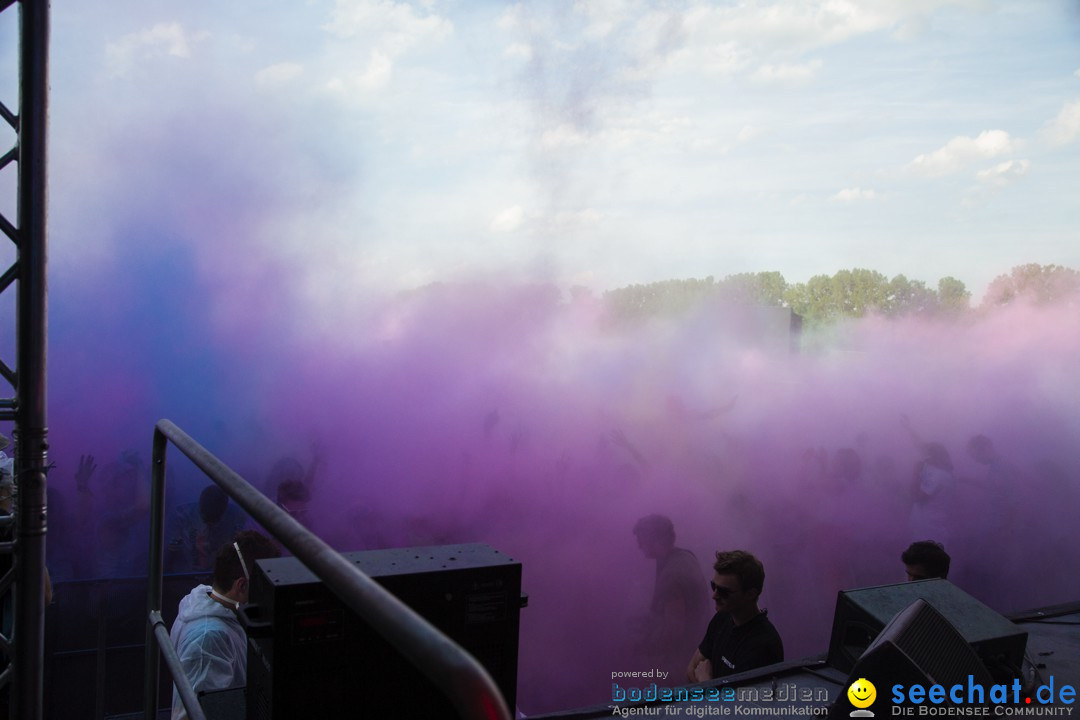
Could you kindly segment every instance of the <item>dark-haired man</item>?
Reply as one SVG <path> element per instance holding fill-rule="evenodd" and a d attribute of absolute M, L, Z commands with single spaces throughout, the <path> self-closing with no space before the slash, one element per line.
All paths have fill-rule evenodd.
<path fill-rule="evenodd" d="M 280 556 L 280 551 L 270 539 L 255 531 L 244 531 L 237 534 L 235 540 L 222 546 L 215 559 L 211 585 L 199 585 L 180 601 L 178 616 L 170 634 L 182 667 L 196 693 L 245 686 L 247 650 L 245 633 L 236 617 L 236 612 L 247 600 L 251 573 L 257 560 Z M 172 720 L 181 720 L 188 717 L 174 687 Z"/>
<path fill-rule="evenodd" d="M 704 637 L 694 654 L 687 669 L 687 679 L 691 682 L 702 682 L 783 661 L 783 644 L 778 632 L 757 604 L 765 581 L 763 564 L 748 551 L 735 550 L 717 552 L 713 579 L 710 584 L 717 612 L 709 624 Z"/>
<path fill-rule="evenodd" d="M 658 663 L 657 667 L 669 673 L 682 673 L 686 654 L 697 640 L 700 627 L 709 612 L 704 578 L 696 556 L 689 550 L 675 546 L 676 537 L 673 522 L 666 516 L 653 514 L 639 519 L 633 529 L 639 548 L 646 557 L 655 561 L 656 565 L 654 590 L 648 614 L 639 619 L 635 640 L 638 652 Z"/>
<path fill-rule="evenodd" d="M 950 570 L 951 559 L 942 544 L 931 540 L 913 542 L 901 555 L 901 559 L 905 567 L 908 582 L 936 578 L 946 579 Z"/>

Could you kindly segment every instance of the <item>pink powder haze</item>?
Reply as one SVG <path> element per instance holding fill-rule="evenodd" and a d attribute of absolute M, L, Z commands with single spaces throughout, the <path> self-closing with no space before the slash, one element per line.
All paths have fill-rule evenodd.
<path fill-rule="evenodd" d="M 920 456 L 899 419 L 906 414 L 921 437 L 946 445 L 960 479 L 952 545 L 954 582 L 1002 611 L 1076 599 L 1074 582 L 1054 568 L 1076 564 L 1075 532 L 1080 335 L 1075 306 L 1012 306 L 960 322 L 869 319 L 802 336 L 802 352 L 791 353 L 783 332 L 762 335 L 733 330 L 765 315 L 745 308 L 712 309 L 671 321 L 615 326 L 592 295 L 566 296 L 550 284 L 480 280 L 434 286 L 382 299 L 342 297 L 343 311 L 298 319 L 285 266 L 265 274 L 263 283 L 227 284 L 228 269 L 197 260 L 180 241 L 129 245 L 125 257 L 80 276 L 63 267 L 52 285 L 50 368 L 52 485 L 67 494 L 81 453 L 106 461 L 130 447 L 148 457 L 153 423 L 164 416 L 176 422 L 261 488 L 275 461 L 288 455 L 307 465 L 316 451 L 321 461 L 314 484 L 314 528 L 338 549 L 485 541 L 522 562 L 529 607 L 522 611 L 519 706 L 528 713 L 604 701 L 612 671 L 644 669 L 627 649 L 627 620 L 647 607 L 654 569 L 637 549 L 631 529 L 636 518 L 655 511 L 674 518 L 679 544 L 695 551 L 708 578 L 713 551 L 739 547 L 760 555 L 768 574 L 763 598 L 792 658 L 824 651 L 837 589 L 904 580 L 899 554 L 912 538 L 908 525 L 912 468 Z M 968 438 L 985 433 L 1020 474 L 1009 508 L 1019 530 L 1007 538 L 986 535 L 984 519 L 993 515 L 995 497 L 981 481 L 987 472 L 964 451 Z M 193 500 L 205 482 L 173 452 L 172 503 Z M 862 461 L 859 477 L 846 482 L 832 477 L 833 453 L 851 447 Z"/>
<path fill-rule="evenodd" d="M 94 552 L 89 536 L 60 543 L 65 524 L 75 527 L 75 473 L 84 454 L 100 465 L 92 484 L 101 503 L 107 466 L 128 449 L 149 460 L 154 422 L 168 417 L 262 490 L 278 460 L 319 461 L 312 487 L 313 529 L 339 550 L 482 541 L 521 561 L 529 606 L 521 613 L 519 706 L 527 715 L 610 700 L 611 672 L 650 668 L 629 650 L 628 625 L 649 606 L 655 567 L 636 547 L 634 520 L 654 512 L 672 517 L 680 545 L 695 552 L 707 580 L 715 550 L 741 548 L 760 556 L 768 572 L 762 602 L 783 638 L 788 659 L 825 651 L 837 590 L 904 580 L 900 553 L 914 538 L 909 525 L 913 468 L 922 455 L 900 421 L 949 450 L 958 480 L 957 509 L 946 535 L 956 584 L 1002 612 L 1078 599 L 1076 578 L 1058 569 L 1080 567 L 1076 525 L 1080 475 L 1080 317 L 1077 297 L 1055 305 L 1014 304 L 954 321 L 869 318 L 803 334 L 794 353 L 777 315 L 758 308 L 708 308 L 671 320 L 619 324 L 606 314 L 601 291 L 569 293 L 552 279 L 588 271 L 615 278 L 636 243 L 579 229 L 570 221 L 614 191 L 589 185 L 628 183 L 627 203 L 650 201 L 666 182 L 647 165 L 670 151 L 664 142 L 639 157 L 607 158 L 574 142 L 551 150 L 543 137 L 622 135 L 615 107 L 654 92 L 608 53 L 609 36 L 566 45 L 563 21 L 528 24 L 519 33 L 544 33 L 516 89 L 535 106 L 533 157 L 503 136 L 439 153 L 476 120 L 472 111 L 438 134 L 427 120 L 441 112 L 438 96 L 380 110 L 373 98 L 343 115 L 334 98 L 321 92 L 253 93 L 250 82 L 267 57 L 315 66 L 310 54 L 289 54 L 301 27 L 245 12 L 213 44 L 209 21 L 183 24 L 206 52 L 135 56 L 128 73 L 102 74 L 99 53 L 160 12 L 147 5 L 118 25 L 93 22 L 72 5 L 54 22 L 55 47 L 70 49 L 51 80 L 49 337 L 50 569 L 56 579 L 91 576 L 63 553 Z M 686 201 L 652 210 L 674 253 L 696 258 L 695 246 L 724 248 L 700 274 L 721 277 L 777 250 L 767 216 L 690 231 L 703 203 L 733 205 L 759 191 L 757 168 L 728 193 L 731 175 L 672 175 Z M 481 195 L 492 186 L 474 169 L 486 163 L 532 165 L 533 180 L 469 208 L 453 207 L 466 194 Z M 523 215 L 515 241 L 483 230 L 489 221 L 470 220 L 486 258 L 455 246 L 463 217 L 488 217 L 509 204 Z M 976 434 L 986 434 L 1017 473 L 1011 490 L 993 487 L 965 447 Z M 193 501 L 208 482 L 172 449 L 169 506 Z M 793 164 L 787 140 L 775 147 L 794 183 L 823 165 L 817 154 Z M 423 286 L 438 267 L 490 268 L 397 294 L 381 288 Z M 0 313 L 0 353 L 10 364 L 14 309 Z M 859 460 L 853 478 L 837 478 L 837 451 L 848 447 Z M 815 263 L 831 256 L 810 235 L 791 239 Z M 609 243 L 610 267 L 569 251 Z M 248 53 L 249 38 L 275 46 L 269 27 L 285 34 L 272 55 Z M 711 111 L 696 121 L 711 142 L 724 136 Z M 412 150 L 421 171 L 440 176 L 435 184 L 413 187 Z M 933 257 L 975 252 L 976 233 Z M 501 105 L 492 106 L 493 128 L 521 121 Z M 922 280 L 932 283 L 967 259 L 928 268 Z M 755 115 L 721 109 L 736 129 Z M 845 149 L 865 147 L 847 137 L 847 115 L 838 115 Z M 593 161 L 610 165 L 600 177 L 579 171 Z M 685 112 L 664 100 L 657 116 Z M 733 168 L 757 157 L 732 152 Z M 317 86 L 315 69 L 296 82 Z M 882 271 L 898 260 L 882 250 Z M 1016 531 L 1000 533 L 1004 516 Z"/>

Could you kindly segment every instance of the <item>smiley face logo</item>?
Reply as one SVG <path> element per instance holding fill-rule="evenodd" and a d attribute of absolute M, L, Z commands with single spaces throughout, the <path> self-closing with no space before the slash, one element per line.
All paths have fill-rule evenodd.
<path fill-rule="evenodd" d="M 854 707 L 864 709 L 873 704 L 876 698 L 876 688 L 871 682 L 864 678 L 860 678 L 848 688 L 847 695 L 849 700 Z"/>

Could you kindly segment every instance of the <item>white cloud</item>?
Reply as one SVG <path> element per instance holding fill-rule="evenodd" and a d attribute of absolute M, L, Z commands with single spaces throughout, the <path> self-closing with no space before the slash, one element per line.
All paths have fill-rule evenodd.
<path fill-rule="evenodd" d="M 604 215 L 598 211 L 592 208 L 584 208 L 586 209 L 575 211 L 567 211 L 556 213 L 551 219 L 553 224 L 563 229 L 576 228 L 587 226 L 594 226 L 600 223 L 604 219 Z"/>
<path fill-rule="evenodd" d="M 502 13 L 497 21 L 496 25 L 501 31 L 508 32 L 516 32 L 527 26 L 526 9 L 523 4 L 519 3 L 507 7 Z"/>
<path fill-rule="evenodd" d="M 533 59 L 534 51 L 531 45 L 520 43 L 513 43 L 504 49 L 503 56 L 513 60 L 528 61 Z"/>
<path fill-rule="evenodd" d="M 977 138 L 962 136 L 955 137 L 939 149 L 927 154 L 921 154 L 905 167 L 910 171 L 922 175 L 933 177 L 950 174 L 958 171 L 975 161 L 997 157 L 1015 151 L 1019 143 L 1010 137 L 1007 132 L 1000 130 L 983 131 Z"/>
<path fill-rule="evenodd" d="M 206 33 L 189 34 L 180 23 L 159 23 L 145 30 L 125 35 L 117 41 L 106 45 L 106 64 L 111 74 L 122 75 L 140 60 L 145 58 L 166 56 L 180 58 L 190 58 L 192 45 L 206 38 Z"/>
<path fill-rule="evenodd" d="M 570 124 L 561 124 L 554 128 L 544 131 L 540 137 L 540 144 L 543 149 L 548 150 L 576 147 L 585 143 L 588 139 L 586 135 Z"/>
<path fill-rule="evenodd" d="M 574 5 L 574 11 L 585 17 L 587 24 L 583 32 L 586 37 L 592 39 L 602 39 L 608 37 L 615 29 L 626 21 L 633 10 L 625 0 L 578 0 Z"/>
<path fill-rule="evenodd" d="M 1080 78 L 1080 69 L 1078 69 L 1073 73 L 1076 77 Z"/>
<path fill-rule="evenodd" d="M 330 93 L 343 97 L 354 96 L 357 92 L 368 93 L 378 90 L 387 86 L 393 73 L 394 63 L 389 57 L 377 49 L 372 49 L 364 68 L 348 76 L 337 75 L 326 81 L 324 87 Z"/>
<path fill-rule="evenodd" d="M 373 35 L 377 37 L 380 49 L 390 55 L 396 55 L 419 43 L 442 40 L 453 32 L 453 25 L 449 20 L 435 14 L 418 16 L 410 4 L 392 2 L 385 0 L 336 0 L 330 21 L 323 29 L 341 38 Z"/>
<path fill-rule="evenodd" d="M 498 233 L 507 233 L 515 231 L 521 227 L 525 218 L 525 213 L 522 207 L 518 205 L 514 205 L 501 211 L 493 218 L 489 224 L 489 230 Z"/>
<path fill-rule="evenodd" d="M 752 57 L 751 52 L 733 40 L 701 45 L 682 52 L 675 53 L 673 63 L 685 67 L 692 68 L 709 75 L 730 75 L 740 72 L 749 65 Z"/>
<path fill-rule="evenodd" d="M 388 0 L 335 0 L 329 22 L 322 26 L 325 31 L 343 41 L 337 48 L 343 55 L 335 58 L 333 65 L 336 75 L 326 82 L 325 86 L 333 92 L 348 94 L 356 91 L 369 92 L 381 89 L 389 83 L 396 63 L 405 53 L 433 46 L 452 34 L 454 29 L 450 20 L 433 13 L 425 14 L 406 3 L 399 3 Z"/>
<path fill-rule="evenodd" d="M 731 149 L 731 145 L 721 144 L 715 137 L 705 136 L 698 136 L 690 139 L 687 146 L 691 151 L 700 152 L 709 152 L 715 155 L 726 155 Z"/>
<path fill-rule="evenodd" d="M 1080 135 L 1080 99 L 1066 104 L 1055 118 L 1044 127 L 1043 134 L 1052 145 L 1062 145 L 1070 143 Z"/>
<path fill-rule="evenodd" d="M 976 176 L 979 181 L 989 185 L 1001 187 L 1027 174 L 1030 168 L 1030 162 L 1026 159 L 1011 160 L 1000 163 L 990 168 L 978 172 Z"/>
<path fill-rule="evenodd" d="M 590 137 L 590 141 L 604 144 L 610 148 L 621 151 L 633 147 L 656 147 L 662 145 L 675 145 L 691 142 L 696 130 L 692 121 L 688 117 L 653 111 L 642 113 L 608 113 L 601 116 L 605 128 Z"/>
<path fill-rule="evenodd" d="M 823 62 L 805 54 L 874 33 L 888 32 L 905 41 L 918 38 L 943 10 L 981 11 L 987 8 L 987 0 L 746 0 L 724 3 L 696 0 L 673 3 L 651 3 L 644 0 L 575 0 L 569 13 L 565 4 L 515 2 L 501 12 L 496 27 L 521 42 L 534 42 L 536 54 L 552 54 L 597 46 L 609 57 L 620 58 L 618 77 L 628 82 L 649 83 L 664 73 L 726 77 L 745 74 L 762 83 L 810 82 L 818 78 Z"/>
<path fill-rule="evenodd" d="M 303 74 L 304 66 L 294 63 L 279 63 L 263 69 L 256 73 L 255 78 L 256 84 L 261 87 L 268 87 L 281 85 Z"/>
<path fill-rule="evenodd" d="M 845 203 L 851 203 L 861 201 L 867 201 L 875 199 L 878 196 L 874 190 L 855 187 L 841 190 L 832 197 L 832 200 Z"/>
<path fill-rule="evenodd" d="M 740 130 L 737 136 L 737 141 L 740 143 L 747 143 L 762 135 L 764 131 L 761 127 L 750 125 L 745 125 Z"/>
<path fill-rule="evenodd" d="M 370 58 L 363 72 L 355 78 L 356 85 L 362 90 L 375 90 L 385 86 L 388 82 L 392 72 L 393 63 L 389 57 L 378 50 L 372 50 Z"/>
<path fill-rule="evenodd" d="M 777 65 L 769 64 L 763 65 L 753 72 L 751 76 L 754 81 L 765 83 L 799 83 L 808 81 L 814 77 L 823 64 L 819 58 L 810 62 L 801 64 L 783 64 Z"/>
<path fill-rule="evenodd" d="M 519 205 L 514 205 L 504 209 L 495 215 L 488 224 L 489 232 L 503 234 L 516 232 L 527 226 L 531 229 L 542 228 L 547 232 L 569 232 L 596 227 L 605 219 L 605 215 L 596 209 L 589 207 L 578 210 L 565 210 L 541 215 L 529 214 Z"/>
<path fill-rule="evenodd" d="M 785 2 L 744 2 L 733 4 L 696 3 L 682 15 L 683 41 L 678 55 L 681 66 L 715 72 L 719 69 L 731 71 L 746 67 L 743 61 L 755 60 L 763 65 L 763 76 L 787 75 L 801 66 L 800 77 L 805 80 L 817 70 L 813 67 L 768 63 L 768 58 L 791 58 L 815 49 L 839 44 L 856 37 L 888 30 L 901 39 L 912 39 L 928 26 L 928 21 L 947 6 L 977 11 L 985 7 L 983 0 L 926 0 L 918 2 L 907 0 L 789 0 Z M 715 52 L 719 47 L 726 62 L 715 63 Z"/>

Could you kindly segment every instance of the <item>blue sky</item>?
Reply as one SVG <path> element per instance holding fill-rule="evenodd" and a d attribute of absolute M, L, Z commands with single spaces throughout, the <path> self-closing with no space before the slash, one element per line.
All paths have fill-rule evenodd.
<path fill-rule="evenodd" d="M 459 1 L 159 2 L 110 0 L 96 4 L 53 3 L 51 207 L 54 263 L 80 272 L 117 263 L 134 227 L 189 248 L 197 271 L 212 278 L 227 263 L 233 282 L 259 284 L 270 267 L 289 267 L 298 296 L 315 308 L 338 302 L 343 293 L 376 292 L 480 275 L 548 280 L 603 290 L 634 282 L 779 269 L 790 282 L 854 266 L 936 282 L 943 275 L 961 278 L 978 299 L 992 277 L 1026 261 L 1080 267 L 1080 211 L 1075 188 L 1080 162 L 1080 6 L 1071 2 L 968 0 L 785 0 L 750 2 L 574 2 L 521 4 Z M 14 12 L 1 27 L 4 69 L 14 64 Z"/>

